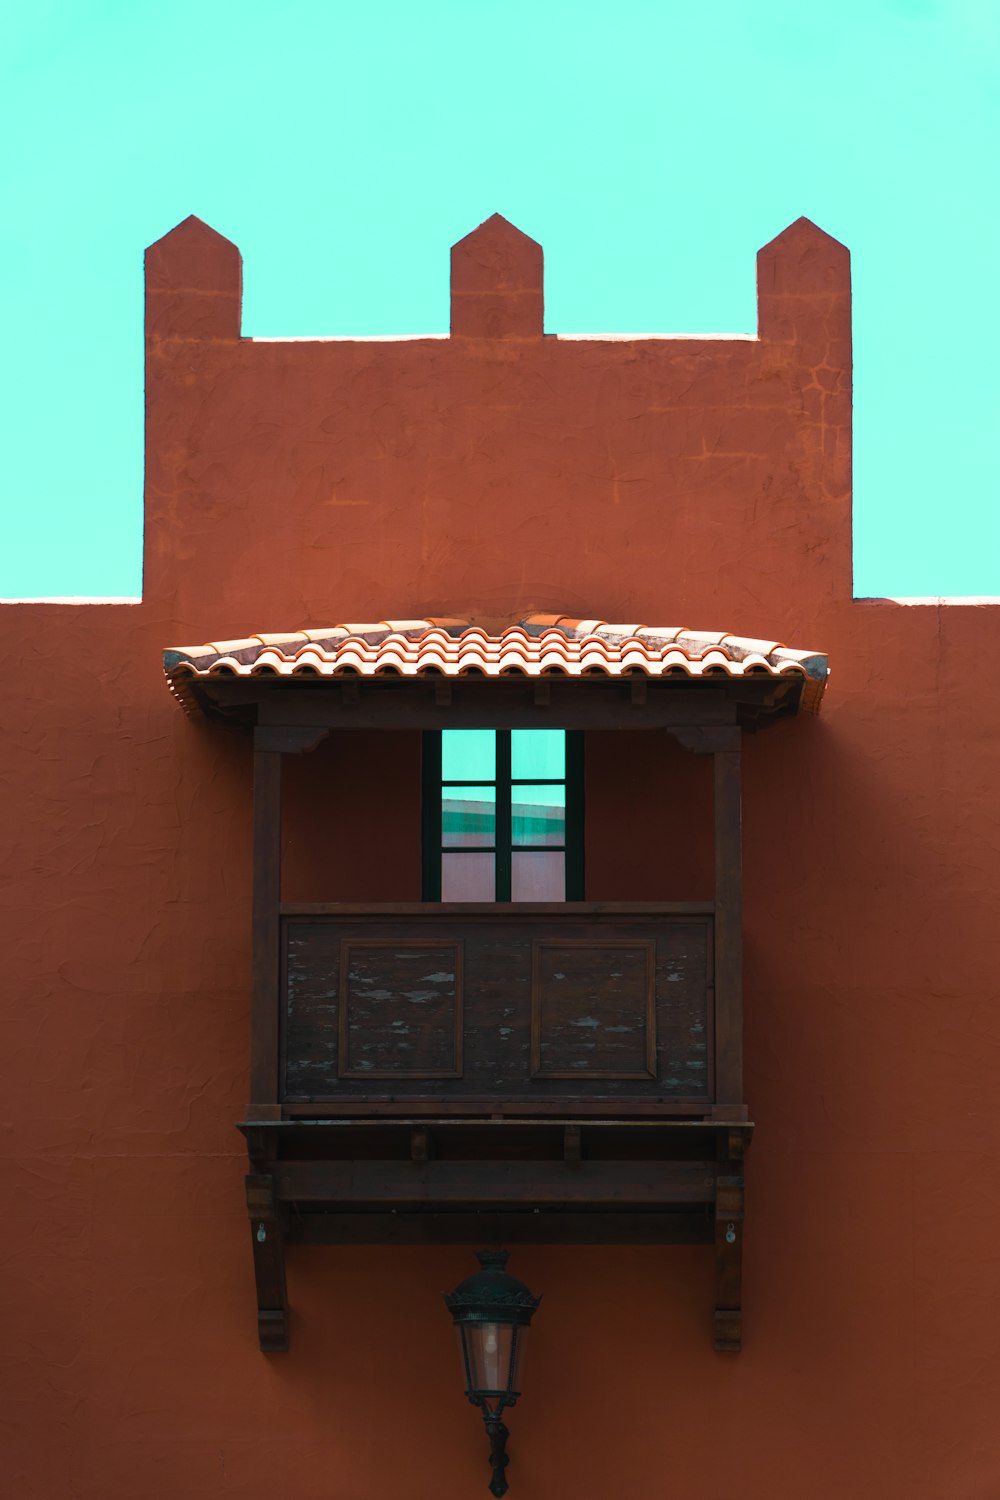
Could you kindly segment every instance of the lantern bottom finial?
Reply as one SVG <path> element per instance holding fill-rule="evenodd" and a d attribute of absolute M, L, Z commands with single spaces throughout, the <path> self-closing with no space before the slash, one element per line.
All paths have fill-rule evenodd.
<path fill-rule="evenodd" d="M 509 1435 L 508 1430 L 497 1413 L 491 1413 L 484 1409 L 484 1420 L 490 1444 L 490 1463 L 493 1473 L 489 1486 L 491 1493 L 499 1500 L 508 1490 L 505 1472 L 509 1459 L 506 1453 L 506 1442 Z"/>

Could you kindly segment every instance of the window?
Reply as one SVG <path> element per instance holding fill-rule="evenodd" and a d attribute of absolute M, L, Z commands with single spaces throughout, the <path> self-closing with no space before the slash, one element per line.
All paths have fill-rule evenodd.
<path fill-rule="evenodd" d="M 583 899 L 583 791 L 582 734 L 558 730 L 447 730 L 424 735 L 424 899 L 451 901 L 558 901 Z"/>

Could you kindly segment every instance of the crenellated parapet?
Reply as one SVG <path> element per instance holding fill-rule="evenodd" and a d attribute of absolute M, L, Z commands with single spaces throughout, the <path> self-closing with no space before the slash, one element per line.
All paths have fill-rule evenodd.
<path fill-rule="evenodd" d="M 541 338 L 543 334 L 544 276 L 542 247 L 500 215 L 496 213 L 451 248 L 451 337 L 488 338 Z"/>
<path fill-rule="evenodd" d="M 451 247 L 451 336 L 463 338 L 541 338 L 544 331 L 544 258 L 542 246 L 496 213 Z M 165 337 L 230 339 L 241 335 L 242 259 L 237 247 L 192 214 L 146 251 L 147 334 Z M 773 344 L 814 343 L 820 330 L 843 339 L 846 354 L 850 346 L 850 254 L 846 248 L 803 216 L 759 250 L 757 259 L 758 339 Z"/>
<path fill-rule="evenodd" d="M 237 247 L 192 214 L 147 249 L 145 260 L 147 338 L 238 339 L 241 333 L 242 259 Z"/>
<path fill-rule="evenodd" d="M 220 628 L 210 598 L 226 600 L 225 635 L 235 637 L 267 620 L 325 623 L 333 607 L 366 619 L 372 597 L 391 597 L 416 619 L 472 611 L 479 621 L 503 622 L 544 607 L 578 617 L 597 602 L 608 619 L 708 618 L 721 585 L 730 616 L 749 634 L 771 638 L 792 621 L 797 635 L 814 636 L 824 601 L 850 597 L 851 370 L 848 250 L 804 218 L 763 247 L 758 258 L 759 332 L 716 336 L 545 334 L 543 247 L 496 213 L 452 247 L 450 334 L 399 338 L 254 338 L 241 330 L 241 260 L 237 247 L 192 216 L 147 251 L 146 598 L 169 600 L 193 637 Z"/>

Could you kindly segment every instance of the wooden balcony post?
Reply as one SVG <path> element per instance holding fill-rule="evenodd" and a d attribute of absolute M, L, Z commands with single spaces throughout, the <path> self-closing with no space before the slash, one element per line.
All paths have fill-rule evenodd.
<path fill-rule="evenodd" d="M 743 1111 L 742 908 L 741 803 L 741 732 L 733 729 L 726 737 L 726 745 L 714 750 L 715 962 L 716 1110 L 720 1112 Z"/>
<path fill-rule="evenodd" d="M 253 794 L 254 820 L 253 851 L 253 908 L 251 1034 L 251 1065 L 249 1119 L 280 1118 L 279 1089 L 279 969 L 281 841 L 281 788 L 282 756 L 279 750 L 261 747 L 262 737 L 267 731 L 255 730 Z"/>

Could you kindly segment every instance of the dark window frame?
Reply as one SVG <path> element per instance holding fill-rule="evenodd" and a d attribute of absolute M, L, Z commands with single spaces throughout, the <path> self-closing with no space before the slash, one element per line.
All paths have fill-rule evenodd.
<path fill-rule="evenodd" d="M 424 731 L 422 738 L 422 898 L 426 902 L 441 902 L 442 810 L 442 743 L 440 730 Z M 582 901 L 584 897 L 584 733 L 567 730 L 565 734 L 566 764 L 566 831 L 565 844 L 566 866 L 566 901 Z M 496 788 L 495 901 L 508 903 L 511 899 L 512 815 L 511 730 L 493 730 L 496 737 L 496 780 L 479 784 Z M 563 778 L 533 778 L 531 785 L 563 785 Z"/>

